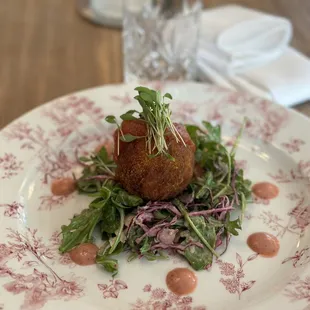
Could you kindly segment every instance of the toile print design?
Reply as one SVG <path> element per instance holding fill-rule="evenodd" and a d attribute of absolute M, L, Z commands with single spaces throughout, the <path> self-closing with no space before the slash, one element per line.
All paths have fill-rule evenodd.
<path fill-rule="evenodd" d="M 43 110 L 42 115 L 50 119 L 57 127 L 56 131 L 52 132 L 52 135 L 63 137 L 68 137 L 71 133 L 76 132 L 80 134 L 79 130 L 82 125 L 91 124 L 95 125 L 100 131 L 102 128 L 102 120 L 104 116 L 102 108 L 98 107 L 94 102 L 85 97 L 70 96 L 63 99 L 59 99 L 51 106 Z"/>
<path fill-rule="evenodd" d="M 298 235 L 301 235 L 310 223 L 310 206 L 306 202 L 305 196 L 303 192 L 299 193 L 292 193 L 287 195 L 287 198 L 292 201 L 296 205 L 286 214 L 290 217 L 286 222 L 283 218 L 274 213 L 270 210 L 263 210 L 258 216 L 254 216 L 250 214 L 244 216 L 249 220 L 254 218 L 262 221 L 268 228 L 272 230 L 275 235 L 282 238 L 286 233 L 290 233 Z M 253 196 L 253 203 L 262 204 L 268 206 L 270 201 L 268 200 L 259 199 Z"/>
<path fill-rule="evenodd" d="M 56 196 L 51 194 L 45 195 L 39 197 L 40 201 L 40 204 L 38 210 L 41 211 L 50 211 L 54 209 L 60 208 L 60 207 L 64 206 L 65 202 L 66 202 L 73 197 L 74 193 L 66 196 Z"/>
<path fill-rule="evenodd" d="M 264 105 L 260 106 L 256 104 L 254 107 L 258 108 L 263 116 L 261 120 L 252 118 L 252 119 L 246 121 L 245 129 L 245 133 L 249 136 L 253 138 L 258 138 L 265 142 L 269 143 L 273 141 L 280 130 L 284 127 L 288 120 L 288 111 L 280 109 L 274 110 L 269 108 Z M 232 126 L 239 129 L 242 125 L 241 121 L 231 120 Z"/>
<path fill-rule="evenodd" d="M 272 212 L 268 210 L 269 211 L 264 210 L 258 217 L 258 219 L 262 220 L 264 224 L 276 234 L 276 236 L 279 236 L 283 234 L 283 231 L 287 230 L 287 229 L 284 223 L 284 220 L 277 215 L 278 214 L 273 214 Z"/>
<path fill-rule="evenodd" d="M 50 275 L 39 271 L 38 269 L 34 268 L 31 273 L 23 274 L 14 272 L 13 270 L 5 265 L 0 266 L 0 277 L 7 277 L 11 280 L 2 286 L 6 291 L 15 295 L 20 294 L 24 294 L 24 300 L 20 308 L 22 310 L 33 310 L 42 309 L 49 300 L 60 300 L 69 301 L 73 299 L 77 299 L 83 296 L 84 279 L 77 277 L 72 274 L 65 280 L 61 278 L 55 273 Z"/>
<path fill-rule="evenodd" d="M 110 99 L 113 101 L 118 102 L 125 106 L 126 105 L 128 105 L 135 102 L 135 99 L 130 95 L 129 94 L 127 91 L 124 95 L 114 95 L 110 96 Z"/>
<path fill-rule="evenodd" d="M 288 198 L 293 202 L 295 202 L 295 206 L 289 213 L 290 218 L 290 222 L 294 222 L 292 223 L 288 223 L 290 224 L 290 228 L 294 230 L 300 231 L 300 233 L 303 233 L 305 229 L 309 226 L 310 222 L 310 207 L 309 200 L 307 200 L 303 192 L 299 193 L 301 194 L 293 193 L 288 195 Z"/>
<path fill-rule="evenodd" d="M 57 157 L 62 154 L 55 152 L 55 142 L 59 142 L 58 147 L 62 146 L 69 137 L 73 134 L 79 137 L 79 140 L 85 140 L 84 143 L 88 140 L 88 136 L 81 132 L 81 128 L 84 126 L 90 127 L 90 125 L 94 126 L 97 130 L 97 138 L 99 138 L 99 134 L 105 132 L 105 128 L 102 122 L 104 115 L 102 108 L 96 106 L 94 102 L 84 97 L 71 96 L 57 100 L 51 105 L 42 109 L 42 116 L 48 118 L 54 126 L 53 129 L 45 130 L 40 126 L 32 126 L 27 122 L 16 122 L 9 126 L 3 133 L 8 140 L 16 140 L 21 141 L 20 148 L 39 151 L 44 151 L 50 155 L 52 154 Z"/>
<path fill-rule="evenodd" d="M 40 174 L 42 183 L 46 185 L 54 179 L 72 175 L 72 170 L 79 166 L 77 157 L 87 155 L 99 145 L 105 144 L 111 144 L 110 130 L 105 127 L 102 122 L 104 115 L 102 108 L 96 106 L 94 102 L 84 97 L 70 96 L 69 97 L 57 100 L 51 106 L 47 107 L 42 110 L 42 116 L 49 119 L 54 126 L 52 129 L 46 130 L 39 126 L 32 126 L 26 122 L 17 122 L 12 124 L 8 129 L 3 132 L 5 137 L 9 140 L 16 140 L 20 141 L 20 148 L 35 151 L 38 163 L 36 167 Z M 0 158 L 0 178 L 2 169 L 4 172 L 3 178 L 9 178 L 17 174 L 22 168 L 22 162 L 18 161 L 14 155 L 10 154 L 5 154 L 3 158 Z M 41 196 L 39 210 L 49 211 L 62 206 L 67 198 L 61 197 L 55 197 L 51 194 Z M 86 131 L 82 129 L 83 126 L 90 127 L 94 127 L 95 132 Z"/>
<path fill-rule="evenodd" d="M 262 221 L 265 225 L 275 233 L 277 237 L 283 237 L 286 233 L 290 233 L 298 235 L 301 235 L 310 224 L 310 206 L 305 197 L 304 193 L 303 192 L 299 193 L 291 193 L 286 196 L 295 205 L 287 214 L 289 217 L 289 219 L 285 221 L 284 219 L 275 214 L 270 210 L 263 210 L 257 218 Z"/>
<path fill-rule="evenodd" d="M 223 125 L 224 119 L 223 113 L 222 115 L 220 112 L 220 108 L 217 106 L 216 106 L 211 109 L 210 110 L 207 115 L 206 118 L 209 122 L 214 122 L 219 125 Z"/>
<path fill-rule="evenodd" d="M 0 208 L 3 208 L 4 211 L 3 214 L 5 217 L 17 218 L 16 219 L 20 218 L 22 211 L 23 213 L 24 206 L 21 204 L 15 201 L 13 203 L 9 204 L 0 204 Z"/>
<path fill-rule="evenodd" d="M 164 87 L 166 86 L 166 82 L 164 81 L 147 81 L 146 84 L 149 88 L 157 90 L 162 92 Z"/>
<path fill-rule="evenodd" d="M 289 298 L 290 302 L 295 302 L 302 301 L 307 302 L 308 306 L 304 308 L 301 309 L 306 310 L 308 310 L 310 305 L 310 276 L 306 276 L 304 279 L 298 276 L 294 276 L 287 285 L 284 291 L 284 295 Z"/>
<path fill-rule="evenodd" d="M 246 275 L 244 269 L 245 265 L 250 262 L 254 260 L 258 257 L 257 253 L 249 256 L 243 263 L 242 257 L 236 252 L 236 258 L 237 264 L 229 263 L 221 261 L 219 258 L 216 262 L 218 265 L 222 276 L 219 281 L 223 284 L 225 288 L 230 294 L 234 294 L 238 295 L 239 300 L 241 299 L 241 295 L 246 291 L 251 289 L 256 282 L 256 280 L 245 281 L 245 277 Z"/>
<path fill-rule="evenodd" d="M 296 153 L 300 151 L 302 146 L 305 145 L 305 141 L 301 139 L 297 138 L 291 138 L 288 142 L 284 142 L 280 145 L 290 154 Z"/>
<path fill-rule="evenodd" d="M 0 244 L 0 277 L 7 278 L 7 282 L 2 286 L 6 291 L 15 295 L 20 294 L 24 294 L 24 299 L 20 309 L 34 310 L 41 309 L 50 300 L 61 299 L 65 301 L 82 297 L 84 294 L 84 287 L 85 279 L 71 274 L 67 275 L 65 279 L 61 277 L 46 263 L 46 259 L 53 259 L 55 254 L 52 248 L 44 244 L 42 238 L 37 236 L 37 230 L 27 229 L 24 234 L 9 228 L 7 238 L 9 240 L 7 244 Z M 18 273 L 7 265 L 15 258 L 28 272 Z M 45 269 L 46 273 L 40 269 Z"/>
<path fill-rule="evenodd" d="M 187 102 L 179 101 L 175 100 L 175 104 L 172 107 L 172 109 L 174 117 L 181 121 L 185 123 L 190 123 L 195 124 L 196 122 L 194 118 L 194 117 L 197 113 L 198 109 L 198 105 L 195 105 L 189 102 Z"/>
<path fill-rule="evenodd" d="M 1 157 L 0 158 L 0 178 L 3 179 L 9 179 L 19 174 L 23 169 L 23 162 L 18 160 L 14 154 L 10 153 L 6 153 Z"/>
<path fill-rule="evenodd" d="M 114 280 L 113 278 L 113 280 L 109 280 L 109 284 L 97 284 L 98 289 L 101 291 L 104 298 L 105 299 L 110 298 L 114 298 L 114 299 L 118 298 L 119 294 L 119 291 L 128 289 L 128 288 L 127 284 L 123 281 L 119 279 Z"/>
<path fill-rule="evenodd" d="M 228 92 L 217 87 L 217 91 L 223 92 L 223 96 L 220 101 L 217 101 L 213 104 L 209 104 L 211 110 L 213 105 L 213 111 L 206 116 L 208 120 L 214 121 L 219 124 L 223 124 L 224 116 L 219 112 L 221 106 L 232 106 L 235 112 L 239 114 L 246 114 L 248 106 L 257 111 L 261 118 L 252 118 L 246 121 L 245 133 L 251 137 L 260 139 L 264 142 L 272 142 L 281 129 L 286 125 L 289 119 L 289 114 L 287 110 L 279 108 L 275 109 L 270 101 L 265 100 L 253 97 L 247 94 L 241 94 L 233 92 Z M 231 119 L 230 121 L 233 128 L 239 130 L 242 125 L 242 121 L 236 121 L 235 119 Z"/>
<path fill-rule="evenodd" d="M 246 109 L 249 105 L 252 108 L 256 109 L 260 112 L 264 114 L 267 114 L 272 104 L 270 101 L 262 99 L 258 97 L 254 97 L 249 94 L 243 93 L 243 94 L 236 92 L 227 92 L 227 89 L 222 89 L 225 94 L 226 92 L 226 96 L 221 101 L 225 105 L 232 105 L 238 114 L 247 112 L 246 111 Z"/>
<path fill-rule="evenodd" d="M 250 214 L 245 214 L 244 217 L 245 218 L 248 220 L 252 220 L 252 219 L 256 218 L 254 215 Z"/>
<path fill-rule="evenodd" d="M 189 296 L 178 296 L 171 292 L 167 292 L 164 288 L 152 288 L 152 284 L 148 284 L 143 288 L 143 292 L 148 294 L 148 300 L 146 301 L 138 298 L 134 304 L 131 304 L 131 310 L 147 310 L 145 309 L 160 310 L 172 309 L 179 310 L 207 310 L 207 307 L 203 306 L 195 306 L 193 303 L 193 298 Z"/>
<path fill-rule="evenodd" d="M 47 184 L 51 180 L 63 177 L 69 175 L 73 168 L 77 163 L 75 158 L 70 158 L 70 153 L 66 153 L 62 150 L 58 152 L 57 151 L 51 152 L 45 152 L 39 155 L 40 157 L 40 163 L 37 169 L 42 174 L 42 180 L 43 184 Z"/>
<path fill-rule="evenodd" d="M 306 183 L 310 184 L 310 161 L 305 161 L 301 160 L 298 164 L 296 169 L 292 169 L 289 171 L 284 171 L 283 169 L 279 169 L 277 173 L 275 174 L 268 174 L 274 181 L 281 184 L 282 183 L 290 183 L 298 181 L 302 181 Z"/>
<path fill-rule="evenodd" d="M 288 262 L 292 262 L 293 267 L 295 268 L 299 266 L 302 266 L 310 262 L 310 248 L 308 247 L 307 247 L 303 249 L 299 251 L 299 250 L 296 251 L 294 256 L 289 257 L 283 260 L 282 263 L 283 264 L 287 263 Z"/>
<path fill-rule="evenodd" d="M 33 150 L 39 150 L 48 147 L 50 142 L 50 138 L 46 134 L 45 130 L 43 130 L 41 126 L 37 126 L 31 127 L 28 122 L 19 121 L 12 124 L 7 129 L 3 131 L 3 135 L 10 141 L 12 140 L 16 140 L 20 141 L 20 149 Z"/>

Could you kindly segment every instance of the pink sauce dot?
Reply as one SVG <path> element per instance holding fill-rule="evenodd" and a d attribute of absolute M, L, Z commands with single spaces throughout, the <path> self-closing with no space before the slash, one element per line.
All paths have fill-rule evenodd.
<path fill-rule="evenodd" d="M 252 191 L 255 196 L 259 198 L 268 200 L 269 199 L 273 199 L 277 197 L 279 193 L 279 188 L 275 185 L 271 183 L 267 182 L 259 182 L 261 183 L 257 183 L 252 186 Z"/>
<path fill-rule="evenodd" d="M 79 265 L 85 266 L 95 264 L 96 262 L 96 256 L 98 251 L 98 247 L 95 245 L 91 243 L 84 243 L 72 249 L 69 253 L 71 260 L 75 263 Z"/>
<path fill-rule="evenodd" d="M 280 246 L 279 240 L 273 235 L 268 233 L 262 232 L 252 233 L 248 238 L 247 241 L 248 246 L 255 252 L 265 257 L 273 257 L 277 255 L 279 250 Z"/>
<path fill-rule="evenodd" d="M 76 190 L 76 183 L 74 179 L 72 178 L 61 178 L 53 180 L 53 181 L 51 185 L 51 191 L 53 195 L 60 196 L 64 195 L 64 196 L 68 195 L 72 193 Z"/>
<path fill-rule="evenodd" d="M 195 289 L 197 285 L 197 278 L 195 274 L 190 270 L 186 268 L 175 268 L 168 273 L 166 277 L 166 284 L 170 291 L 177 295 L 186 295 L 192 293 Z"/>

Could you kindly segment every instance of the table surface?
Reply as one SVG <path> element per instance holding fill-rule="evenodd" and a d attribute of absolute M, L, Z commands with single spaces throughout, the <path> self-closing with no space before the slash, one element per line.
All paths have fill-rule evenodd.
<path fill-rule="evenodd" d="M 105 84 L 122 82 L 122 65 L 121 30 L 97 26 L 85 21 L 76 13 L 75 0 L 2 0 L 0 8 L 0 129 L 7 124 L 24 113 L 43 103 L 60 96 L 79 90 Z M 271 13 L 285 16 L 291 19 L 294 27 L 294 37 L 292 45 L 310 57 L 310 0 L 206 0 L 207 6 L 211 7 L 221 4 L 236 3 Z M 310 101 L 295 108 L 310 117 Z"/>

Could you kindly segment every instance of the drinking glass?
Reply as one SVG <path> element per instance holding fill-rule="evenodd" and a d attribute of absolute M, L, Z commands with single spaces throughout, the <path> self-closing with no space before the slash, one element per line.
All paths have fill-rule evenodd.
<path fill-rule="evenodd" d="M 125 82 L 149 80 L 191 80 L 195 78 L 196 72 L 196 54 L 198 41 L 202 3 L 200 0 L 124 0 L 123 3 L 124 12 L 123 17 L 123 43 L 124 65 L 124 78 Z"/>

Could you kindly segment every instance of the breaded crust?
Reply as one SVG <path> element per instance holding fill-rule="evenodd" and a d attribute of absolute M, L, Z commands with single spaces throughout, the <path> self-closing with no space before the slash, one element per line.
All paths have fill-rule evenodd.
<path fill-rule="evenodd" d="M 146 139 L 142 138 L 131 142 L 124 142 L 120 141 L 119 148 L 119 154 L 117 157 L 117 149 L 118 129 L 114 135 L 115 143 L 114 158 L 117 165 L 116 174 L 116 178 L 129 193 L 138 195 L 144 199 L 155 200 L 162 200 L 174 197 L 183 191 L 191 181 L 194 170 L 194 160 L 195 146 L 184 127 L 179 124 L 174 124 L 187 146 L 180 142 L 177 142 L 171 133 L 167 132 L 166 139 L 169 154 L 174 158 L 173 162 L 164 155 L 159 155 L 153 158 L 149 156 L 146 147 Z M 146 136 L 146 125 L 141 121 L 124 121 L 122 124 L 122 130 L 124 134 L 131 134 L 137 136 Z"/>

